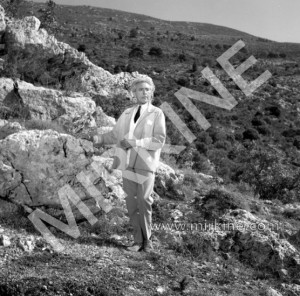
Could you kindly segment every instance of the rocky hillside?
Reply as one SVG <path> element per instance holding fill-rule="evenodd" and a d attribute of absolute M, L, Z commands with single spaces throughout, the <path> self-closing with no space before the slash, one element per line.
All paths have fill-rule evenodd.
<path fill-rule="evenodd" d="M 41 21 L 33 15 L 42 7 L 40 3 L 30 9 L 28 17 L 17 19 L 7 18 L 0 8 L 1 60 L 0 95 L 0 296 L 43 295 L 171 295 L 215 295 L 282 296 L 300 295 L 300 254 L 299 151 L 299 60 L 297 44 L 280 44 L 226 28 L 201 24 L 167 22 L 143 16 L 97 8 L 57 6 L 57 15 L 61 28 L 54 37 L 41 27 Z M 150 75 L 155 81 L 157 88 L 154 103 L 159 106 L 164 101 L 169 102 L 198 138 L 189 145 L 168 120 L 168 143 L 188 146 L 178 157 L 164 153 L 157 173 L 153 197 L 153 230 L 154 252 L 133 254 L 124 249 L 131 240 L 131 230 L 128 224 L 120 170 L 111 171 L 111 147 L 97 148 L 88 141 L 80 139 L 80 132 L 97 129 L 100 134 L 110 130 L 119 114 L 133 102 L 127 88 L 137 75 Z M 232 111 L 218 110 L 202 103 L 196 104 L 213 126 L 206 131 L 201 130 L 188 113 L 175 99 L 174 94 L 182 86 L 213 95 L 216 90 L 202 77 L 201 69 L 208 64 L 239 102 Z M 218 56 L 241 37 L 248 46 L 233 62 L 238 64 L 252 53 L 260 60 L 245 75 L 245 79 L 252 80 L 268 68 L 272 73 L 272 78 L 248 99 L 215 62 Z M 79 236 L 70 236 L 66 227 L 57 228 L 49 219 L 44 223 L 56 238 L 55 243 L 44 236 L 33 226 L 34 214 L 54 217 L 59 224 L 77 220 Z M 73 216 L 62 207 L 63 195 L 77 196 L 71 206 Z M 77 208 L 86 206 L 85 215 Z M 56 243 L 63 245 L 63 250 L 58 251 Z"/>

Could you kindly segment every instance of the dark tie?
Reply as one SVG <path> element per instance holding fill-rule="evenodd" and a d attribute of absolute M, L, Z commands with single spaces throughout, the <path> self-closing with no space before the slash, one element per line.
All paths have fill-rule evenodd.
<path fill-rule="evenodd" d="M 136 123 L 136 122 L 140 116 L 140 112 L 141 106 L 140 104 L 134 118 L 134 123 Z"/>

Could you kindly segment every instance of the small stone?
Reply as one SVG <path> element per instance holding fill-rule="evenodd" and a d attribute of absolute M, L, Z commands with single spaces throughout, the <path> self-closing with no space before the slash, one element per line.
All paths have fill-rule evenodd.
<path fill-rule="evenodd" d="M 7 247 L 11 245 L 11 242 L 9 237 L 5 235 L 0 235 L 0 246 L 2 246 Z"/>
<path fill-rule="evenodd" d="M 31 253 L 32 252 L 35 246 L 34 242 L 31 240 L 23 238 L 19 238 L 17 246 L 18 245 L 23 251 Z"/>
<path fill-rule="evenodd" d="M 281 296 L 283 295 L 274 289 L 270 287 L 269 287 L 266 292 L 266 296 Z"/>
<path fill-rule="evenodd" d="M 288 271 L 286 269 L 282 269 L 279 271 L 279 275 L 281 279 L 287 277 L 288 275 Z"/>
<path fill-rule="evenodd" d="M 159 294 L 163 294 L 166 290 L 166 288 L 161 286 L 158 286 L 160 287 L 156 287 L 158 288 L 156 289 Z"/>

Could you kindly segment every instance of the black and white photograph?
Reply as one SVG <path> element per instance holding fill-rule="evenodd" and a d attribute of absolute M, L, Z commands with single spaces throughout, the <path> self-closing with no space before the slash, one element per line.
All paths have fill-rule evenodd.
<path fill-rule="evenodd" d="M 84 0 L 0 0 L 0 296 L 300 296 L 300 0 Z"/>

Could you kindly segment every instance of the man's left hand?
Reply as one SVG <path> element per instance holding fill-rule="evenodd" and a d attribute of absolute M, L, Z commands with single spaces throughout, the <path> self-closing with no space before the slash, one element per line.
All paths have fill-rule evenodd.
<path fill-rule="evenodd" d="M 123 139 L 120 143 L 122 148 L 126 150 L 130 148 L 136 147 L 136 140 L 132 139 Z"/>

